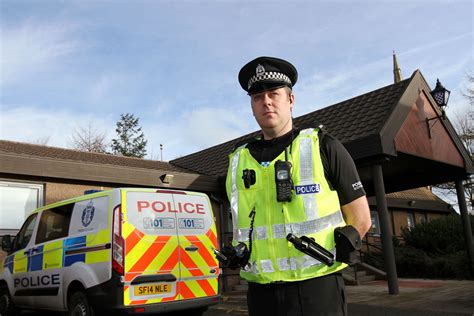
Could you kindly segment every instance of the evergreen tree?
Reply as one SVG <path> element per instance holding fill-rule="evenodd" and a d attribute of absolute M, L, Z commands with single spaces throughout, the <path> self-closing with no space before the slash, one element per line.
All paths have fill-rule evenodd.
<path fill-rule="evenodd" d="M 116 124 L 116 132 L 118 137 L 116 139 L 112 139 L 112 143 L 111 148 L 114 154 L 116 154 L 131 157 L 143 158 L 146 154 L 146 149 L 147 141 L 145 138 L 141 128 L 139 125 L 139 118 L 135 118 L 133 114 L 127 113 L 125 114 L 121 114 L 120 119 Z"/>

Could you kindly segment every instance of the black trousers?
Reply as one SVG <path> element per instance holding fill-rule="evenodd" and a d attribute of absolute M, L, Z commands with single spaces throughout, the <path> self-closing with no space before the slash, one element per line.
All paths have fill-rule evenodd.
<path fill-rule="evenodd" d="M 344 282 L 341 274 L 333 274 L 325 276 L 302 281 L 265 284 L 261 284 L 250 282 L 247 294 L 247 300 L 249 316 L 304 316 L 327 315 L 347 315 L 347 306 Z"/>

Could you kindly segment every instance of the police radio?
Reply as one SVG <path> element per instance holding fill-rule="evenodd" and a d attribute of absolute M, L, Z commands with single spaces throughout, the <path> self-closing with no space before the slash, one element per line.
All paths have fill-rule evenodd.
<path fill-rule="evenodd" d="M 288 160 L 288 150 L 286 147 L 285 152 L 285 161 L 278 160 L 274 165 L 275 171 L 276 193 L 278 202 L 290 202 L 292 199 L 292 189 L 291 168 L 291 164 Z"/>

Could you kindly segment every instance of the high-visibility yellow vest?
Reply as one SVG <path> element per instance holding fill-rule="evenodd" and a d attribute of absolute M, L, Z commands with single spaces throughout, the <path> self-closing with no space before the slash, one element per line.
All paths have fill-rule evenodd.
<path fill-rule="evenodd" d="M 292 165 L 291 174 L 294 186 L 291 202 L 277 202 L 274 165 L 277 160 L 285 160 L 284 152 L 264 167 L 254 159 L 244 144 L 231 153 L 226 183 L 227 194 L 231 205 L 233 224 L 233 243 L 244 242 L 248 245 L 251 222 L 250 212 L 255 209 L 254 228 L 252 238 L 252 251 L 249 263 L 240 273 L 241 277 L 249 281 L 263 284 L 278 281 L 297 281 L 326 275 L 345 268 L 346 264 L 335 262 L 331 268 L 296 249 L 286 238 L 288 233 L 292 233 L 299 237 L 303 235 L 314 238 L 317 243 L 335 254 L 334 228 L 346 225 L 343 218 L 337 193 L 331 189 L 325 177 L 320 153 L 317 129 L 305 129 L 293 140 L 288 158 Z M 256 182 L 246 189 L 242 177 L 244 169 L 255 170 Z"/>

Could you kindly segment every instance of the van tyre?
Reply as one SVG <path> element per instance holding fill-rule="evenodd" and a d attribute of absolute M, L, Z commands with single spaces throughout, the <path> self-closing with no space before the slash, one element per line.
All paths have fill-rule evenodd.
<path fill-rule="evenodd" d="M 3 316 L 9 316 L 18 315 L 17 311 L 14 306 L 9 293 L 8 288 L 9 287 L 4 286 L 0 286 L 0 315 Z"/>
<path fill-rule="evenodd" d="M 79 291 L 74 293 L 73 293 L 69 299 L 68 304 L 68 316 L 92 316 L 94 315 L 93 310 L 88 301 L 86 296 L 83 292 Z"/>

